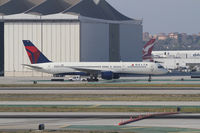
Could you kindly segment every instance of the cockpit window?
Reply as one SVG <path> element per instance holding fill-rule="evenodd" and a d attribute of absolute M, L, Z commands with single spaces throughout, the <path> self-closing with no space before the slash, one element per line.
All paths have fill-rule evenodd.
<path fill-rule="evenodd" d="M 160 69 L 165 68 L 163 66 L 159 65 L 158 68 Z"/>

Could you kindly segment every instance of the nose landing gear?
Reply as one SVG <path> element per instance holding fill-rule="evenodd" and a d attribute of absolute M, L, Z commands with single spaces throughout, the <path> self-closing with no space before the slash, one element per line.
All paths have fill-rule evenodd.
<path fill-rule="evenodd" d="M 150 74 L 149 77 L 148 82 L 151 82 L 152 80 L 152 78 Z"/>

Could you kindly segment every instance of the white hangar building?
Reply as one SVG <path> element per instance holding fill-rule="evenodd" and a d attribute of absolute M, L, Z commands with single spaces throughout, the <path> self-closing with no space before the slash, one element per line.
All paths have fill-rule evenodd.
<path fill-rule="evenodd" d="M 0 0 L 0 76 L 44 76 L 45 74 L 35 72 L 23 67 L 22 64 L 30 64 L 29 60 L 22 42 L 22 40 L 31 40 L 52 62 L 83 62 L 102 61 L 106 62 L 121 61 L 141 61 L 142 55 L 142 29 L 143 31 L 142 21 L 129 18 L 123 15 L 116 10 L 108 3 L 104 0 Z"/>

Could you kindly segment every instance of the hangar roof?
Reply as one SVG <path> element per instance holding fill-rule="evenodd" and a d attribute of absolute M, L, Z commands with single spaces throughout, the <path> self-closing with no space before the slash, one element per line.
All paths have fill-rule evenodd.
<path fill-rule="evenodd" d="M 40 15 L 41 17 L 42 18 L 48 15 L 52 16 L 58 14 L 64 14 L 62 15 L 57 15 L 57 17 L 59 16 L 63 16 L 69 14 L 79 16 L 80 18 L 82 17 L 94 19 L 108 20 L 113 21 L 134 21 L 136 20 L 127 17 L 120 13 L 104 0 L 0 0 L 0 15 L 1 13 L 4 17 L 5 15 L 4 19 L 9 18 L 18 18 L 22 17 L 23 19 L 27 16 L 34 15 Z"/>
<path fill-rule="evenodd" d="M 108 20 L 131 20 L 131 19 L 123 15 L 116 10 L 109 4 L 104 0 L 82 0 L 82 1 L 75 5 L 69 9 L 66 10 L 62 13 L 75 13 L 79 15 L 94 18 Z"/>
<path fill-rule="evenodd" d="M 38 4 L 39 4 L 45 0 L 8 0 L 10 1 L 3 0 L 3 1 L 7 1 L 3 3 L 2 1 L 2 4 L 0 7 L 0 14 L 5 15 L 10 15 L 15 14 L 22 13 L 37 5 Z"/>
<path fill-rule="evenodd" d="M 0 6 L 8 2 L 10 0 L 0 0 Z"/>
<path fill-rule="evenodd" d="M 46 0 L 46 1 L 35 7 L 26 12 L 27 13 L 33 14 L 46 15 L 59 13 L 76 4 L 80 2 L 80 0 Z"/>

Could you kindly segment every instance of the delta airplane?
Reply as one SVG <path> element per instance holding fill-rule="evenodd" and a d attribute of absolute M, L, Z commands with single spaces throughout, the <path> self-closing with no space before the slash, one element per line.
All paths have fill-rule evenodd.
<path fill-rule="evenodd" d="M 36 48 L 33 43 L 29 40 L 23 40 L 24 45 L 28 55 L 31 62 L 31 64 L 22 64 L 32 70 L 33 70 L 50 74 L 57 75 L 80 75 L 89 76 L 88 81 L 98 81 L 98 77 L 102 77 L 101 78 L 106 80 L 119 79 L 122 73 L 123 74 L 134 74 L 149 75 L 149 81 L 151 81 L 151 76 L 154 75 L 160 75 L 165 74 L 168 72 L 164 67 L 157 63 L 144 61 L 142 62 L 56 62 L 58 63 L 54 62 L 51 61 Z M 152 46 L 148 47 L 144 49 L 143 50 L 144 56 Z M 150 40 L 147 44 L 151 46 L 154 41 Z M 145 55 L 149 56 L 149 53 Z"/>

